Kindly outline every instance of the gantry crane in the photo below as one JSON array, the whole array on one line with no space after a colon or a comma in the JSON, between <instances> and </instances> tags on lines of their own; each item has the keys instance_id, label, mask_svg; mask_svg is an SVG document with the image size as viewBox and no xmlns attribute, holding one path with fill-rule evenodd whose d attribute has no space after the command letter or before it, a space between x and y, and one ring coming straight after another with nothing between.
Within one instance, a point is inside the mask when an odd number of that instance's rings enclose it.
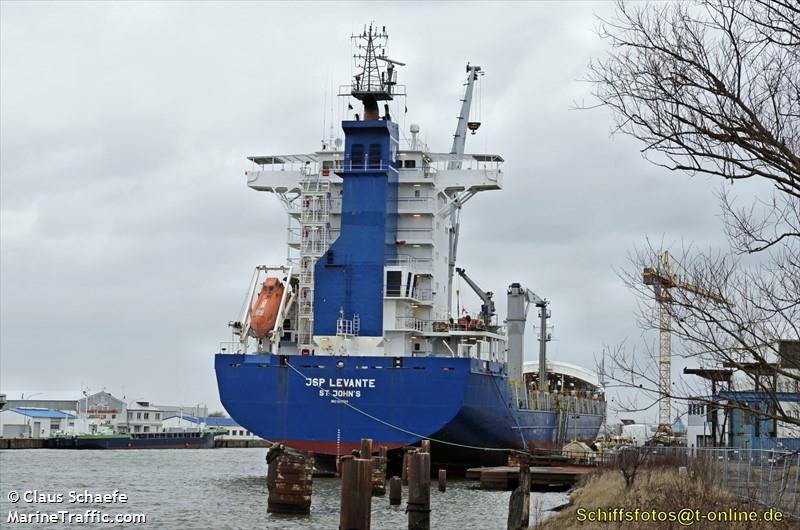
<instances>
[{"instance_id":1,"label":"gantry crane","mask_svg":"<svg viewBox=\"0 0 800 530\"><path fill-rule=\"evenodd\" d=\"M672 300L669 289L678 288L702 296L720 304L730 304L723 297L696 285L685 282L671 272L669 252L664 250L661 255L661 264L657 270L646 266L643 270L643 284L653 286L659 313L659 421L657 432L668 434L672 434L671 423L671 317L669 310L669 305Z\"/></svg>"}]
</instances>

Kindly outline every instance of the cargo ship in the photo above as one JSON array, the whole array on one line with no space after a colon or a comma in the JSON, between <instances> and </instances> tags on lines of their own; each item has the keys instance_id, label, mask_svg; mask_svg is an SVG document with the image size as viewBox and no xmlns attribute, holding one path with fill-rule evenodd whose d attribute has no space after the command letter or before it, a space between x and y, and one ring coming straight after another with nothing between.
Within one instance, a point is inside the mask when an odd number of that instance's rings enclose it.
<instances>
[{"instance_id":1,"label":"cargo ship","mask_svg":"<svg viewBox=\"0 0 800 530\"><path fill-rule=\"evenodd\" d=\"M215 431L198 431L196 432L164 433L96 434L70 435L55 436L48 438L47 443L48 448L59 449L173 449L196 448L214 448Z\"/></svg>"},{"instance_id":2,"label":"cargo ship","mask_svg":"<svg viewBox=\"0 0 800 530\"><path fill-rule=\"evenodd\" d=\"M470 154L465 151L467 137L482 125L471 113L483 68L468 64L451 152L440 153L429 150L416 123L402 136L392 108L401 114L406 91L396 76L404 64L386 56L386 31L370 25L356 36L356 75L338 93L348 102L340 133L332 133L318 151L304 154L250 156L253 168L245 173L249 188L276 195L289 217L287 263L255 266L240 315L229 323L232 335L214 357L221 403L236 422L264 439L335 458L356 449L363 437L394 450L431 439L434 458L440 466L502 461L507 450L558 447L566 438L593 442L604 418L605 402L601 386L591 377L573 377L547 369L549 302L518 281L497 285L505 290L507 308L504 321L498 318L493 291L485 291L457 262L461 214L467 202L479 193L503 189L503 157L497 154ZM539 360L535 372L523 370L525 327L530 307L539 312ZM453 288L464 282L481 300L479 311L467 312ZM503 259L516 259L510 251Z\"/></svg>"}]
</instances>

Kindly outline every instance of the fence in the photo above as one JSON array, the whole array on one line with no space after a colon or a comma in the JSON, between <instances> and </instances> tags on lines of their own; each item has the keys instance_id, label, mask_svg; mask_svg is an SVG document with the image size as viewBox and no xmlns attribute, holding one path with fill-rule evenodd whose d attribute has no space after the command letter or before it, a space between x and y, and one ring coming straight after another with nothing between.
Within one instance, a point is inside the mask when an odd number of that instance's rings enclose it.
<instances>
[{"instance_id":1,"label":"fence","mask_svg":"<svg viewBox=\"0 0 800 530\"><path fill-rule=\"evenodd\" d=\"M699 467L709 474L709 479L720 488L742 500L777 509L800 520L800 452L752 449L718 448L657 447L633 448L642 460L642 468L651 465L692 466ZM591 463L613 467L617 465L619 451L611 449L594 456Z\"/></svg>"},{"instance_id":2,"label":"fence","mask_svg":"<svg viewBox=\"0 0 800 530\"><path fill-rule=\"evenodd\" d=\"M755 502L778 509L800 519L800 453L796 452L746 449L710 448L696 449L688 448L688 455L704 460L714 472L717 484L723 489L744 500Z\"/></svg>"}]
</instances>

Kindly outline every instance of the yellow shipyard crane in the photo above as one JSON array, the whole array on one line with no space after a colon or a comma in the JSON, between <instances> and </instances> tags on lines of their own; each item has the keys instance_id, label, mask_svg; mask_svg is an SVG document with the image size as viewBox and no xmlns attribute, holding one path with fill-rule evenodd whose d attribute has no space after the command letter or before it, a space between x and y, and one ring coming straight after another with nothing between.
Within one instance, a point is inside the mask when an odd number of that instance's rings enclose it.
<instances>
[{"instance_id":1,"label":"yellow shipyard crane","mask_svg":"<svg viewBox=\"0 0 800 530\"><path fill-rule=\"evenodd\" d=\"M683 281L671 272L669 252L664 250L661 254L661 262L657 270L646 266L643 270L643 283L653 287L658 308L659 316L659 389L660 399L659 404L658 433L672 434L671 421L671 319L669 305L672 300L670 290L675 288L684 290L709 299L720 304L730 304L723 297L696 285Z\"/></svg>"}]
</instances>

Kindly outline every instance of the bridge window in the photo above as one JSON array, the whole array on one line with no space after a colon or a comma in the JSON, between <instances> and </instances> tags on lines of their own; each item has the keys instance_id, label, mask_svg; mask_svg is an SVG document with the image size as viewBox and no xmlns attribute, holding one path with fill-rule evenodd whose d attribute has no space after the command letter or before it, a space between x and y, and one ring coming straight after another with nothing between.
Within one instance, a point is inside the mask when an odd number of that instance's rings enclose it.
<instances>
[{"instance_id":1,"label":"bridge window","mask_svg":"<svg viewBox=\"0 0 800 530\"><path fill-rule=\"evenodd\" d=\"M353 144L351 148L351 163L353 169L363 169L365 161L364 144Z\"/></svg>"},{"instance_id":2,"label":"bridge window","mask_svg":"<svg viewBox=\"0 0 800 530\"><path fill-rule=\"evenodd\" d=\"M370 144L369 149L369 168L380 168L381 164L381 144Z\"/></svg>"}]
</instances>

